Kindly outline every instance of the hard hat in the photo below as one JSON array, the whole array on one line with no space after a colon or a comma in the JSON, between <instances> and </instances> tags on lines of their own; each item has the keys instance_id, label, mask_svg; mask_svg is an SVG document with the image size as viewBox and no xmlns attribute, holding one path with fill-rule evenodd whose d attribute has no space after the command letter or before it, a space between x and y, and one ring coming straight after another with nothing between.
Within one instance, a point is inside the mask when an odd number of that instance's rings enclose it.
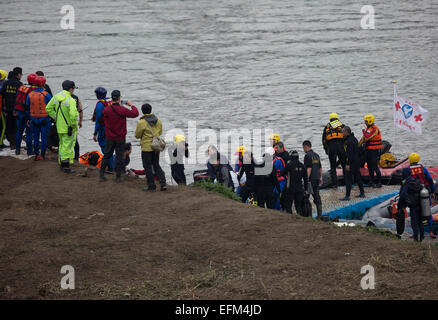
<instances>
[{"instance_id":1,"label":"hard hat","mask_svg":"<svg viewBox=\"0 0 438 320\"><path fill-rule=\"evenodd\" d=\"M35 81L38 76L39 75L34 74L36 73L32 73L28 75L27 80L30 85L35 85Z\"/></svg>"},{"instance_id":2,"label":"hard hat","mask_svg":"<svg viewBox=\"0 0 438 320\"><path fill-rule=\"evenodd\" d=\"M107 90L105 88L101 87L97 87L95 90L96 97L99 99L105 99L107 94Z\"/></svg>"},{"instance_id":3,"label":"hard hat","mask_svg":"<svg viewBox=\"0 0 438 320\"><path fill-rule=\"evenodd\" d=\"M235 155L242 154L247 151L246 147L244 146L239 146L237 149L236 153L235 154Z\"/></svg>"},{"instance_id":4,"label":"hard hat","mask_svg":"<svg viewBox=\"0 0 438 320\"><path fill-rule=\"evenodd\" d=\"M185 136L183 135L175 135L174 140L176 144L179 144L181 142L185 142L186 140Z\"/></svg>"},{"instance_id":5,"label":"hard hat","mask_svg":"<svg viewBox=\"0 0 438 320\"><path fill-rule=\"evenodd\" d=\"M331 113L329 116L329 120L335 119L339 119L338 114L336 113Z\"/></svg>"},{"instance_id":6,"label":"hard hat","mask_svg":"<svg viewBox=\"0 0 438 320\"><path fill-rule=\"evenodd\" d=\"M409 160L410 164L417 163L420 161L420 155L417 153L411 153L409 156Z\"/></svg>"},{"instance_id":7,"label":"hard hat","mask_svg":"<svg viewBox=\"0 0 438 320\"><path fill-rule=\"evenodd\" d=\"M36 86L43 87L46 83L46 78L42 76L37 76L34 82Z\"/></svg>"},{"instance_id":8,"label":"hard hat","mask_svg":"<svg viewBox=\"0 0 438 320\"><path fill-rule=\"evenodd\" d=\"M273 139L275 143L280 141L280 135L276 134L271 134L270 138L272 141Z\"/></svg>"},{"instance_id":9,"label":"hard hat","mask_svg":"<svg viewBox=\"0 0 438 320\"><path fill-rule=\"evenodd\" d=\"M364 120L368 125L372 125L374 123L375 117L371 114L366 115L364 116Z\"/></svg>"},{"instance_id":10,"label":"hard hat","mask_svg":"<svg viewBox=\"0 0 438 320\"><path fill-rule=\"evenodd\" d=\"M0 68L0 80L2 80L6 79L6 78L8 74L5 70L1 70Z\"/></svg>"}]
</instances>

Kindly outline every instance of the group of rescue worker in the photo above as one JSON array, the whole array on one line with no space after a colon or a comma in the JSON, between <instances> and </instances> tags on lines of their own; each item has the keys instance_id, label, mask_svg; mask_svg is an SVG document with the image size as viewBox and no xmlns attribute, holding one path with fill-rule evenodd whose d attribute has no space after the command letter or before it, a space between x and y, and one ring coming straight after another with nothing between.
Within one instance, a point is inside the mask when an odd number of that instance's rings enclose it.
<instances>
[{"instance_id":1,"label":"group of rescue worker","mask_svg":"<svg viewBox=\"0 0 438 320\"><path fill-rule=\"evenodd\" d=\"M42 71L28 74L26 86L21 81L24 72L17 66L10 73L0 70L0 104L1 125L0 148L6 148L2 139L6 138L16 154L20 154L24 132L27 155L35 155L35 161L45 160L47 148L55 147L48 144L50 131L58 149L58 161L63 172L72 173L71 165L75 159L82 163L100 168L100 181L106 181L105 172L115 170L117 181L122 181L121 173L128 170L131 143L126 143L126 118L136 118L140 113L130 101L122 101L120 90L111 91L111 99L107 99L107 90L101 86L95 89L97 101L92 119L95 124L92 139L98 143L102 152L90 151L79 157L77 131L82 125L82 105L79 99L73 92L77 87L73 81L65 80L62 84L62 91L53 96ZM311 142L307 140L301 144L305 153L303 164L296 149L288 152L277 133L270 136L271 145L263 156L263 162L256 162L252 153L243 146L238 147L236 164L233 169L225 156L221 155L214 146L209 146L207 168L211 179L234 189L243 202L251 201L258 206L281 210L291 213L293 204L297 213L303 216L311 216L311 208L308 199L312 194L319 220L322 216L322 203L319 191L322 184L322 168L319 155L313 151ZM380 170L378 166L382 144L381 131L374 122L376 118L371 114L365 115L364 122L366 126L362 131L362 138L358 142L350 127L344 125L336 113L331 113L322 134L322 143L330 163L331 187L338 187L337 170L339 163L345 178L346 194L342 201L349 201L353 182L357 183L360 193L356 196L363 199L365 195L360 169L363 164L361 153L365 152L365 160L369 173L371 188L378 188L382 186ZM162 123L152 112L151 104L145 103L141 108L143 115L138 122L135 137L140 140L144 171L129 169L130 173L146 175L147 183L146 191L155 191L155 180L159 181L162 191L167 189L165 175L159 164L159 152L152 147L154 139L162 134ZM399 208L410 207L415 239L422 240L424 233L418 204L408 196L416 192L412 180L421 182L433 194L434 186L427 169L419 163L419 155L414 153L409 156L411 166L403 171L404 183L400 191ZM172 161L171 170L173 179L179 184L186 184L184 169L184 157L188 157L188 145L183 135L175 135L175 144L167 150ZM257 174L257 168L264 168L267 161L272 161L272 172ZM397 225L399 234L403 233L404 225L399 213Z\"/></svg>"}]
</instances>

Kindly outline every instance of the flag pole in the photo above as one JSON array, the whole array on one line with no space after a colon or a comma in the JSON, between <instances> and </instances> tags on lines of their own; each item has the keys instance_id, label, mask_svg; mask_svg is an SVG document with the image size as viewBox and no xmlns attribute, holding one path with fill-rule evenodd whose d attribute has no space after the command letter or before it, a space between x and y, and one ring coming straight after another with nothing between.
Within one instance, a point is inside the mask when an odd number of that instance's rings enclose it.
<instances>
[{"instance_id":1,"label":"flag pole","mask_svg":"<svg viewBox=\"0 0 438 320\"><path fill-rule=\"evenodd\" d=\"M393 115L394 133L394 146L397 136L397 128L395 122L395 113L394 108L397 101L397 96L396 85L397 81L395 80L392 81L392 82L394 86L394 90L393 105L392 107L393 111Z\"/></svg>"}]
</instances>

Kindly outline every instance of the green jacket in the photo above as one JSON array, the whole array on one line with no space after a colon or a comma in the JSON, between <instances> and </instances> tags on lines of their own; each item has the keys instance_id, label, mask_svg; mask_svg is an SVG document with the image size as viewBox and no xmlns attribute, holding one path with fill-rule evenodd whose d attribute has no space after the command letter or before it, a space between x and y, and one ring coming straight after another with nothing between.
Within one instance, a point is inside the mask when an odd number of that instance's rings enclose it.
<instances>
[{"instance_id":1,"label":"green jacket","mask_svg":"<svg viewBox=\"0 0 438 320\"><path fill-rule=\"evenodd\" d=\"M137 127L135 133L135 138L140 139L141 150L148 152L153 151L151 145L153 140L153 136L160 136L162 133L162 124L161 120L157 118L154 114L144 114L137 123ZM150 125L153 132L152 133L149 127Z\"/></svg>"},{"instance_id":2,"label":"green jacket","mask_svg":"<svg viewBox=\"0 0 438 320\"><path fill-rule=\"evenodd\" d=\"M63 91L55 95L49 102L46 106L46 110L49 116L55 120L58 133L68 133L68 127L71 126L76 129L78 125L78 118L79 114L77 110L76 103L75 99L71 97L71 93L63 89Z\"/></svg>"}]
</instances>

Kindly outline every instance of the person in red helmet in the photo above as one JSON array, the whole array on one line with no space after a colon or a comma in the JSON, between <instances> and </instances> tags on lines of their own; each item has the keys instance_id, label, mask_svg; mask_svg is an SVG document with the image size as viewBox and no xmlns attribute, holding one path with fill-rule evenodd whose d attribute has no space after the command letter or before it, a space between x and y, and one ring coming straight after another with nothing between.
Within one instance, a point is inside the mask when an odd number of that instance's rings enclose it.
<instances>
[{"instance_id":1,"label":"person in red helmet","mask_svg":"<svg viewBox=\"0 0 438 320\"><path fill-rule=\"evenodd\" d=\"M47 139L51 125L50 118L46 111L46 106L53 96L44 89L46 81L45 77L39 75L35 80L35 84L36 88L27 96L26 102L27 116L30 120L30 129L33 142L33 151L36 155L35 160L37 161L45 159L45 154L47 147ZM41 143L39 142L41 137Z\"/></svg>"},{"instance_id":2,"label":"person in red helmet","mask_svg":"<svg viewBox=\"0 0 438 320\"><path fill-rule=\"evenodd\" d=\"M26 133L26 141L27 155L33 155L32 140L32 136L30 132L30 127L28 126L29 120L26 110L26 101L28 96L33 90L37 88L35 84L38 76L32 73L27 76L28 85L23 85L18 88L16 98L14 109L15 109L16 117L17 128L15 140L16 144L16 155L20 154L21 149L21 145L23 134Z\"/></svg>"}]
</instances>

